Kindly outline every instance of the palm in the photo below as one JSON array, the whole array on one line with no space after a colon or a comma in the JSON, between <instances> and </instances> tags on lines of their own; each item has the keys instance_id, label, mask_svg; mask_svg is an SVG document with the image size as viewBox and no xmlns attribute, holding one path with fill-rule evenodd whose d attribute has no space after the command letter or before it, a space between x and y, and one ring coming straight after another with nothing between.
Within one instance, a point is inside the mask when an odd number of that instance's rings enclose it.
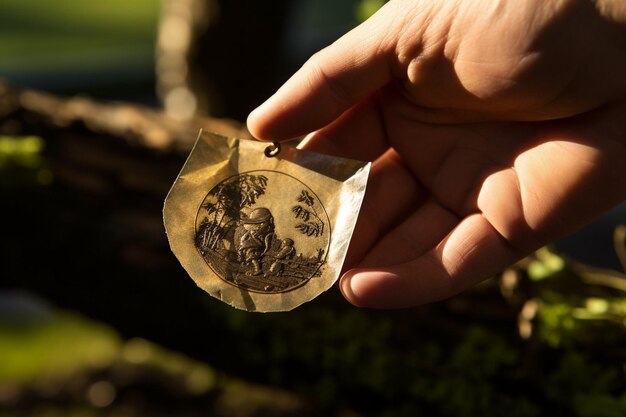
<instances>
[{"instance_id":1,"label":"palm","mask_svg":"<svg viewBox=\"0 0 626 417\"><path fill-rule=\"evenodd\" d=\"M540 122L509 122L442 125L419 122L415 113L397 108L407 106L400 97L384 94L356 108L326 128L311 136L305 147L312 150L367 160L376 160L346 266L373 272L368 286L364 279L355 300L372 300L376 306L401 306L446 297L494 273L547 242L577 227L622 199L624 175L616 175L626 157L626 147L603 130L603 126L613 123L610 112L599 112L562 121Z\"/></svg>"}]
</instances>

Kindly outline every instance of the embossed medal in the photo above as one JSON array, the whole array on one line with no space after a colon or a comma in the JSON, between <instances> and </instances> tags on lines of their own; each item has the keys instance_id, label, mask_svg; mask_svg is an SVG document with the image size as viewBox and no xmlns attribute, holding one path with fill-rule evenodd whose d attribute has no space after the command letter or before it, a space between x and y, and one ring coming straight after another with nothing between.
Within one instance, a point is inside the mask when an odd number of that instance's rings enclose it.
<instances>
[{"instance_id":1,"label":"embossed medal","mask_svg":"<svg viewBox=\"0 0 626 417\"><path fill-rule=\"evenodd\" d=\"M263 312L290 310L314 298L331 287L339 276L365 190L370 164L286 147L256 141L225 137L202 132L165 201L164 221L171 249L198 286L213 296L239 309Z\"/></svg>"}]
</instances>

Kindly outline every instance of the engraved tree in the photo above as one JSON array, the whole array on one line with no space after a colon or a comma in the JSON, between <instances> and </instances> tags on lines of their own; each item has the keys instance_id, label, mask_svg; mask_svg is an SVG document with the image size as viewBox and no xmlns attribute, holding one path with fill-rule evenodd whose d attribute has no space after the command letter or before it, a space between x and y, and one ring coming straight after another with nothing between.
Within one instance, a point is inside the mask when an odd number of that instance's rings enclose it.
<instances>
[{"instance_id":1,"label":"engraved tree","mask_svg":"<svg viewBox=\"0 0 626 417\"><path fill-rule=\"evenodd\" d=\"M296 224L295 228L302 233L310 237L312 236L316 237L321 236L324 232L324 223L319 216L315 207L315 198L309 194L307 190L302 190L297 200L300 204L292 207L292 211L300 222Z\"/></svg>"},{"instance_id":2,"label":"engraved tree","mask_svg":"<svg viewBox=\"0 0 626 417\"><path fill-rule=\"evenodd\" d=\"M231 225L239 220L241 209L254 205L259 197L264 194L267 186L268 178L262 175L242 174L219 184L210 191L208 195L210 197L202 206L207 215L203 221L198 231L197 242L202 248L206 248L215 249L219 241L225 234Z\"/></svg>"}]
</instances>

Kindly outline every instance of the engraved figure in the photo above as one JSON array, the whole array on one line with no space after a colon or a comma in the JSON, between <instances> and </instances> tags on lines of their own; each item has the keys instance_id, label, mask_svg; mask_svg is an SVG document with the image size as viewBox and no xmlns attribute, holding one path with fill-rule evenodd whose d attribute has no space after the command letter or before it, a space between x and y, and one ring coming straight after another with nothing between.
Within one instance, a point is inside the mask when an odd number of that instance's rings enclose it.
<instances>
[{"instance_id":1,"label":"engraved figure","mask_svg":"<svg viewBox=\"0 0 626 417\"><path fill-rule=\"evenodd\" d=\"M240 236L237 249L239 261L246 265L252 265L252 271L245 272L249 275L259 275L263 273L262 266L262 260L265 254L270 250L275 239L274 226L274 219L269 209L261 207L255 209L248 215L241 213L241 226L245 232Z\"/></svg>"},{"instance_id":2,"label":"engraved figure","mask_svg":"<svg viewBox=\"0 0 626 417\"><path fill-rule=\"evenodd\" d=\"M214 273L223 280L245 290L267 293L278 293L292 290L320 275L325 262L330 236L330 222L321 201L305 184L290 176L279 172L258 170L246 172L225 179L212 187L198 208L194 241L196 248Z\"/></svg>"},{"instance_id":3,"label":"engraved figure","mask_svg":"<svg viewBox=\"0 0 626 417\"><path fill-rule=\"evenodd\" d=\"M287 238L282 240L279 248L278 249L277 253L273 254L274 261L272 263L269 269L268 275L282 276L286 266L294 257L296 253L296 250L294 246L294 240Z\"/></svg>"}]
</instances>

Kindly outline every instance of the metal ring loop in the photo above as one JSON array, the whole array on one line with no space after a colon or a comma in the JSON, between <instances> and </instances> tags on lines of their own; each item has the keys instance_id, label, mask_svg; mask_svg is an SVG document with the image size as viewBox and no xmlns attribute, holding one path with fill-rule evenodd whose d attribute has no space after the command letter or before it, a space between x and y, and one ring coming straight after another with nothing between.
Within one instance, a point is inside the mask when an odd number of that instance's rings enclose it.
<instances>
[{"instance_id":1,"label":"metal ring loop","mask_svg":"<svg viewBox=\"0 0 626 417\"><path fill-rule=\"evenodd\" d=\"M278 155L280 153L281 149L281 145L280 143L272 142L271 145L267 146L264 151L265 156L268 157L274 157Z\"/></svg>"}]
</instances>

